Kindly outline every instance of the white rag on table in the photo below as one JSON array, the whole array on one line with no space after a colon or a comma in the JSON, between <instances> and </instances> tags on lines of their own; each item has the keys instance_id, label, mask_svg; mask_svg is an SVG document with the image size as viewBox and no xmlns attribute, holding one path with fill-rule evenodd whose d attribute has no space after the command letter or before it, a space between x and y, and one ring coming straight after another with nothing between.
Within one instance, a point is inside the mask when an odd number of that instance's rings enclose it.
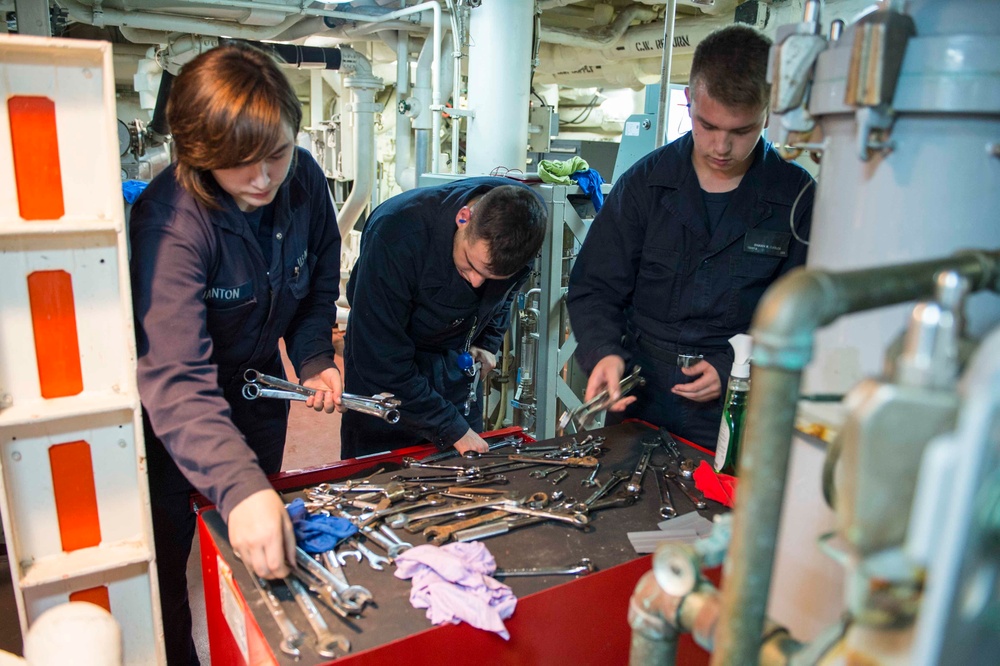
<instances>
[{"instance_id":1,"label":"white rag on table","mask_svg":"<svg viewBox=\"0 0 1000 666\"><path fill-rule=\"evenodd\" d=\"M417 546L397 556L395 576L401 579L412 579L410 602L416 608L426 608L428 619L435 625L447 622L456 624L463 620L475 627L495 632L506 640L510 638L503 621L513 614L517 600L510 588L490 576L496 569L495 559L482 542L457 542L438 547L430 544Z\"/></svg>"}]
</instances>

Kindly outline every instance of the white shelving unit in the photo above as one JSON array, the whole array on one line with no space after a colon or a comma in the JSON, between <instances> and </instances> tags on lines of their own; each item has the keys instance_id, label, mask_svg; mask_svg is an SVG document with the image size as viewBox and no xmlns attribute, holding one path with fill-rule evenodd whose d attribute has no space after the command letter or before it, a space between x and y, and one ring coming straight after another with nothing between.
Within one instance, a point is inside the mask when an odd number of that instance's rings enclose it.
<instances>
[{"instance_id":1,"label":"white shelving unit","mask_svg":"<svg viewBox=\"0 0 1000 666\"><path fill-rule=\"evenodd\" d=\"M118 149L111 45L105 42L0 35L0 442L0 505L22 632L47 608L81 598L106 606L123 628L125 661L129 664L165 664L136 373L136 356ZM29 275L69 277L70 309L61 301L46 309L29 292ZM51 373L73 373L78 352L82 389L52 389ZM25 101L53 107L54 113L25 114L18 105ZM73 363L40 367L39 361L71 354ZM58 341L55 356L36 347ZM65 322L45 313L73 312ZM46 342L39 329L46 326L56 334ZM57 145L35 139L54 135Z\"/></svg>"}]
</instances>

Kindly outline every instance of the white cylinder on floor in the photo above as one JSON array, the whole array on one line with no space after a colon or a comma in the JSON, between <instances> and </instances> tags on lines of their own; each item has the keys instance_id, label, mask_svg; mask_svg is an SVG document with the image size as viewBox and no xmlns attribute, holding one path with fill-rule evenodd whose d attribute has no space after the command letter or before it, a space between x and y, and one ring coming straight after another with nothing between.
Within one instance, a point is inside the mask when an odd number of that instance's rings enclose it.
<instances>
[{"instance_id":1,"label":"white cylinder on floor","mask_svg":"<svg viewBox=\"0 0 1000 666\"><path fill-rule=\"evenodd\" d=\"M121 629L117 621L103 608L89 602L70 602L52 608L41 615L30 627L24 642L24 655L28 666L64 666L69 663L78 666L121 666L123 653Z\"/></svg>"},{"instance_id":2,"label":"white cylinder on floor","mask_svg":"<svg viewBox=\"0 0 1000 666\"><path fill-rule=\"evenodd\" d=\"M482 5L471 11L468 77L469 106L476 115L468 121L466 174L471 175L486 175L497 169L525 169L527 156L530 79L534 2L508 2L504 0L483 0Z\"/></svg>"}]
</instances>

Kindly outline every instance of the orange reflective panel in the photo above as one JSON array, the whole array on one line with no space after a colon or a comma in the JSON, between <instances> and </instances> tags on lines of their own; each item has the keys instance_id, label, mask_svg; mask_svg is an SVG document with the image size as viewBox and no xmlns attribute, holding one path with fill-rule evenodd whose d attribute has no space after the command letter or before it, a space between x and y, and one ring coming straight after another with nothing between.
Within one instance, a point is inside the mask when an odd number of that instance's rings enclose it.
<instances>
[{"instance_id":1,"label":"orange reflective panel","mask_svg":"<svg viewBox=\"0 0 1000 666\"><path fill-rule=\"evenodd\" d=\"M90 445L82 440L51 446L49 452L53 488L62 547L67 552L97 545L102 541Z\"/></svg>"},{"instance_id":2,"label":"orange reflective panel","mask_svg":"<svg viewBox=\"0 0 1000 666\"><path fill-rule=\"evenodd\" d=\"M79 601L92 603L103 608L111 613L108 588L105 586L100 586L74 592L69 595L70 602Z\"/></svg>"},{"instance_id":3,"label":"orange reflective panel","mask_svg":"<svg viewBox=\"0 0 1000 666\"><path fill-rule=\"evenodd\" d=\"M27 278L29 297L41 394L46 399L80 394L83 389L82 375L71 274L62 270L33 271Z\"/></svg>"},{"instance_id":4,"label":"orange reflective panel","mask_svg":"<svg viewBox=\"0 0 1000 666\"><path fill-rule=\"evenodd\" d=\"M61 218L65 213L56 127L55 104L51 99L39 96L14 96L7 99L14 166L20 216L26 220L55 220Z\"/></svg>"}]
</instances>

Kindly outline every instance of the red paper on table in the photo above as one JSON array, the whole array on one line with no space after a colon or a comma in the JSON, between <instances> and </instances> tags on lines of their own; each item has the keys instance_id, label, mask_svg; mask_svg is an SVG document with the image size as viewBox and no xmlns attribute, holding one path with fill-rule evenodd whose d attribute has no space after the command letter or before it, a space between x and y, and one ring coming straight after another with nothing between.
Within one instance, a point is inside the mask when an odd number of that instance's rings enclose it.
<instances>
[{"instance_id":1,"label":"red paper on table","mask_svg":"<svg viewBox=\"0 0 1000 666\"><path fill-rule=\"evenodd\" d=\"M730 475L718 474L707 461L702 460L693 474L696 488L704 494L706 498L719 502L730 508L734 507L737 478Z\"/></svg>"}]
</instances>

